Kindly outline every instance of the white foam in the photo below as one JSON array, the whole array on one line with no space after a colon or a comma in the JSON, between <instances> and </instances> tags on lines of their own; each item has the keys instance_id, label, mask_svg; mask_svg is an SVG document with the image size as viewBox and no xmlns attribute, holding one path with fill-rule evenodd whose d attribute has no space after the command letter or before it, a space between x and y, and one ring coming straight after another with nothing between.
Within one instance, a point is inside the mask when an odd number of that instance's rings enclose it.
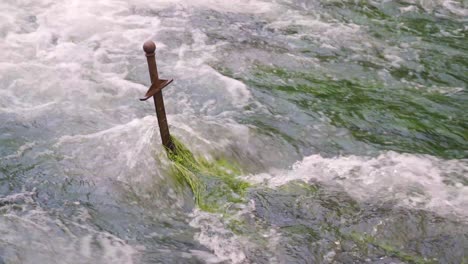
<instances>
[{"instance_id":1,"label":"white foam","mask_svg":"<svg viewBox=\"0 0 468 264\"><path fill-rule=\"evenodd\" d=\"M218 99L209 98L213 103L204 109L208 112L212 111L221 105L224 109L228 104L235 108L240 108L246 105L252 98L251 93L245 84L237 80L228 77L221 74L206 63L212 62L216 62L218 59L212 55L221 47L226 43L220 42L212 45L208 44L208 37L204 33L197 29L191 31L193 43L189 45L183 44L178 52L179 59L174 69L176 71L185 73L178 79L190 81L194 84L187 92L191 94L198 93L194 96L199 96L208 92Z\"/></svg>"},{"instance_id":2,"label":"white foam","mask_svg":"<svg viewBox=\"0 0 468 264\"><path fill-rule=\"evenodd\" d=\"M94 0L2 0L0 6L0 113L22 115L18 121L31 120L57 112L68 119L80 112L79 120L100 122L100 130L87 133L74 131L69 135L60 134L55 146L36 155L59 156L56 173L65 177L78 175L91 178L98 188L106 188L104 180L109 179L132 183L132 187L147 185L155 178L162 177L154 158L154 149L147 146L159 146L159 136L155 130L155 117L136 119L134 110L124 118L114 116L114 111L128 106L115 105L121 100L130 100L145 91L146 86L126 79L133 69L136 56L144 66L141 44L144 40L158 36L159 32L183 33L191 36L176 51L170 51L170 46L158 41L158 50L176 54L172 70L180 72L180 80L190 83L183 98L175 104L177 109L183 109L181 118L174 123L177 127L209 145L212 134L218 134L221 147L235 142L247 150L253 133L247 127L222 116L226 108L239 110L253 99L246 84L221 74L209 65L218 59L213 55L227 43L220 41L213 44L202 30L190 28L188 18L195 8L218 11L260 15L268 12L273 19L270 28L283 29L292 25L306 28L305 33L314 36L324 48L336 49L350 42L355 50L366 49L374 44L359 25L330 22L296 12L284 12L275 1L247 0L156 0L152 1ZM376 197L382 200L395 198L405 205L464 214L467 204L467 191L462 182L455 180L454 186L448 186L443 182L451 170L458 175L465 170L464 162L438 160L430 157L405 154L386 153L376 158L351 156L329 159L318 156L307 157L290 171L249 176L254 183L266 179L273 188L294 179L317 180L330 184L338 184L359 199L368 200ZM53 215L39 207L22 210L22 215L12 212L0 218L0 246L4 243L14 246L7 249L16 263L15 254L23 255L22 263L46 263L64 258L71 263L132 263L135 248L116 237L79 224L90 217L85 210L81 220L67 223L84 232L74 233L65 226ZM212 249L214 253L191 252L210 262L226 261L236 263L246 261L242 239L224 228L220 216L196 211L191 225L201 230L196 238L204 245ZM202 100L202 112L216 114L216 125L222 124L224 129L203 130L195 124L187 125L188 121L210 125L210 119L198 119L194 113L198 106L190 99L196 94L203 95L213 93ZM34 144L26 144L4 160L20 158L34 148ZM0 198L0 203L8 204L30 199L27 194ZM155 13L166 8L176 9L177 18L166 18ZM467 14L451 1L442 1L445 7L455 13ZM387 59L400 66L401 51L387 53ZM97 251L93 245L97 243L103 248Z\"/></svg>"},{"instance_id":3,"label":"white foam","mask_svg":"<svg viewBox=\"0 0 468 264\"><path fill-rule=\"evenodd\" d=\"M313 16L306 16L293 10L289 10L267 26L273 29L286 29L292 26L297 26L301 27L300 34L294 38L308 37L306 38L314 37L320 44L329 46L333 49L344 46L354 45L362 41L364 32L360 26L353 23L325 22L321 19L319 15Z\"/></svg>"},{"instance_id":4,"label":"white foam","mask_svg":"<svg viewBox=\"0 0 468 264\"><path fill-rule=\"evenodd\" d=\"M0 205L2 205L16 203L21 202L19 203L25 202L32 203L33 201L33 196L37 195L36 194L35 190L31 192L24 192L12 194L4 197L0 197Z\"/></svg>"},{"instance_id":5,"label":"white foam","mask_svg":"<svg viewBox=\"0 0 468 264\"><path fill-rule=\"evenodd\" d=\"M150 6L159 8L157 9L162 9L167 8L173 6L177 6L184 9L191 8L196 8L209 9L221 12L246 13L255 14L264 13L272 10L276 5L268 1L250 0L234 0L230 1L218 0L199 0L195 1L187 0L156 0L151 2ZM141 0L137 1L131 1L141 7L148 7L149 4L147 0Z\"/></svg>"},{"instance_id":6,"label":"white foam","mask_svg":"<svg viewBox=\"0 0 468 264\"><path fill-rule=\"evenodd\" d=\"M3 157L0 157L0 160L16 159L22 157L24 153L33 148L36 144L36 142L30 142L25 144L24 144L20 147L18 149L15 154L8 155Z\"/></svg>"},{"instance_id":7,"label":"white foam","mask_svg":"<svg viewBox=\"0 0 468 264\"><path fill-rule=\"evenodd\" d=\"M427 155L401 154L393 152L387 152L375 157L368 157L352 156L329 158L325 158L319 155L306 156L302 161L296 163L290 171L280 171L248 176L249 180L257 184L264 183L271 187L276 187L294 180L313 181L340 186L354 198L361 201L382 202L390 201L395 202L402 206L431 210L437 213L455 215L463 218L468 216L468 188L465 184L467 180L468 160L443 160Z\"/></svg>"},{"instance_id":8,"label":"white foam","mask_svg":"<svg viewBox=\"0 0 468 264\"><path fill-rule=\"evenodd\" d=\"M444 9L455 15L462 17L468 16L468 9L463 4L458 1L450 0L404 0L404 2L411 4L418 5L427 12L432 12ZM399 9L403 12L414 11L417 9L414 5Z\"/></svg>"},{"instance_id":9,"label":"white foam","mask_svg":"<svg viewBox=\"0 0 468 264\"><path fill-rule=\"evenodd\" d=\"M243 220L248 219L255 219L255 201L251 200L245 205L237 205L236 212L231 211L229 216L195 210L192 214L191 226L198 229L200 231L195 235L195 239L212 251L212 254L205 252L192 251L191 253L199 258L209 263L254 263L248 258L249 252L258 252L262 251L266 253L264 256L268 256L268 263L282 263L278 258L282 258L275 253L280 245L281 233L278 227L272 226L265 228L260 226L255 226L255 233L238 235L226 228L230 221L234 220L237 226L239 219L243 219L241 222L247 224Z\"/></svg>"},{"instance_id":10,"label":"white foam","mask_svg":"<svg viewBox=\"0 0 468 264\"><path fill-rule=\"evenodd\" d=\"M399 8L400 12L402 13L417 12L418 10L418 8L417 7L413 5L409 5L409 6Z\"/></svg>"},{"instance_id":11,"label":"white foam","mask_svg":"<svg viewBox=\"0 0 468 264\"><path fill-rule=\"evenodd\" d=\"M452 13L459 16L464 18L465 22L467 20L468 14L468 8L466 8L467 6L465 1L465 7L462 6L459 2L451 0L442 0L442 6L448 10Z\"/></svg>"},{"instance_id":12,"label":"white foam","mask_svg":"<svg viewBox=\"0 0 468 264\"><path fill-rule=\"evenodd\" d=\"M51 263L63 260L70 264L93 263L113 263L132 264L137 257L137 250L124 241L109 233L96 230L81 223L87 219L81 219L77 222L59 218L42 209L31 197L34 193L22 193L0 198L0 204L3 213L0 219L0 245L3 259L8 263ZM2 206L2 201L9 201L6 205Z\"/></svg>"},{"instance_id":13,"label":"white foam","mask_svg":"<svg viewBox=\"0 0 468 264\"><path fill-rule=\"evenodd\" d=\"M228 261L231 263L243 263L246 259L244 252L244 244L241 238L237 236L225 228L223 224L220 220L221 216L196 210L193 214L193 218L190 224L193 227L201 230L195 237L201 244L206 246L214 251L214 254L218 257L220 261Z\"/></svg>"}]
</instances>

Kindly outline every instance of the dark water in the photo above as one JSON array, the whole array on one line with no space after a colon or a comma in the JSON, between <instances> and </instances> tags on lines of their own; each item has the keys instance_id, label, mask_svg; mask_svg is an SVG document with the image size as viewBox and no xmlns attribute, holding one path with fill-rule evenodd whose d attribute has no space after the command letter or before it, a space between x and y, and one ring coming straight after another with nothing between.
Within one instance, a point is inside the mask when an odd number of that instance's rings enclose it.
<instances>
[{"instance_id":1,"label":"dark water","mask_svg":"<svg viewBox=\"0 0 468 264\"><path fill-rule=\"evenodd\" d=\"M468 247L468 118L467 109L468 36L468 3L456 0L374 1L247 0L231 1L202 0L74 1L5 1L0 2L0 263L466 263ZM237 164L236 179L207 177L203 172L194 173L206 188L201 191L216 208L196 206L192 190L173 176L172 163L161 148L152 104L137 101L150 84L141 45L148 39L156 40L160 76L176 80L164 93L171 132L193 152L207 160ZM230 193L241 183L250 187ZM227 172L211 169L222 176Z\"/></svg>"}]
</instances>

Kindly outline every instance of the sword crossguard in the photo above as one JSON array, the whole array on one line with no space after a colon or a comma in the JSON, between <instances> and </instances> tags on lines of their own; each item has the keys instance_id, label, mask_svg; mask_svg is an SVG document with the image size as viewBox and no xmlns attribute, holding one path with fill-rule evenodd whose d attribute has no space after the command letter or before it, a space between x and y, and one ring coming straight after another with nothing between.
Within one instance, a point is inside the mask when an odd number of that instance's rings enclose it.
<instances>
[{"instance_id":1,"label":"sword crossguard","mask_svg":"<svg viewBox=\"0 0 468 264\"><path fill-rule=\"evenodd\" d=\"M145 101L152 97L157 93L159 92L171 83L173 82L173 79L167 80L162 79L158 79L157 82L153 83L143 98L140 98L140 101Z\"/></svg>"}]
</instances>

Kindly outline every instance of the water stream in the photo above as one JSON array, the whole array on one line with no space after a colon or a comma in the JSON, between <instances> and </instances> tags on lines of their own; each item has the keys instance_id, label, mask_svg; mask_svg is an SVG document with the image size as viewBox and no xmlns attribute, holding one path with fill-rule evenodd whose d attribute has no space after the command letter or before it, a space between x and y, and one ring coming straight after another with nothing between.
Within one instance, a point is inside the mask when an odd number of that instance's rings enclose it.
<instances>
[{"instance_id":1,"label":"water stream","mask_svg":"<svg viewBox=\"0 0 468 264\"><path fill-rule=\"evenodd\" d=\"M210 0L1 0L0 5L0 263L388 263L467 263L468 245L468 3L464 0L238 0L234 1ZM210 211L196 205L192 190L172 177L171 162L162 150L153 103L138 101L150 85L142 43L149 39L155 40L160 77L176 79L164 92L171 133L197 155L208 160L225 160L241 167L237 179L249 185L242 197L215 196L222 208ZM207 182L208 189L217 187L217 182Z\"/></svg>"}]
</instances>

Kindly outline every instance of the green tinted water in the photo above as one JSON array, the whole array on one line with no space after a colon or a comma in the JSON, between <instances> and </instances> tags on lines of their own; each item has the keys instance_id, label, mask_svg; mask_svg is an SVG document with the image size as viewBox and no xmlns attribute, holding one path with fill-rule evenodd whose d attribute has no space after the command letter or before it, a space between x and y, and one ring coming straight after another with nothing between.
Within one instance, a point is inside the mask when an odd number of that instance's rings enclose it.
<instances>
[{"instance_id":1,"label":"green tinted water","mask_svg":"<svg viewBox=\"0 0 468 264\"><path fill-rule=\"evenodd\" d=\"M192 1L42 1L0 2L0 121L0 263L154 263L463 263L467 262L468 154L467 74L468 70L467 3L463 1L422 0L418 1L320 1L316 0ZM164 93L171 131L180 141L180 154L167 156L160 144L152 105L137 101L148 87L147 65L140 45L149 38L156 40L159 75L176 80Z\"/></svg>"}]
</instances>

